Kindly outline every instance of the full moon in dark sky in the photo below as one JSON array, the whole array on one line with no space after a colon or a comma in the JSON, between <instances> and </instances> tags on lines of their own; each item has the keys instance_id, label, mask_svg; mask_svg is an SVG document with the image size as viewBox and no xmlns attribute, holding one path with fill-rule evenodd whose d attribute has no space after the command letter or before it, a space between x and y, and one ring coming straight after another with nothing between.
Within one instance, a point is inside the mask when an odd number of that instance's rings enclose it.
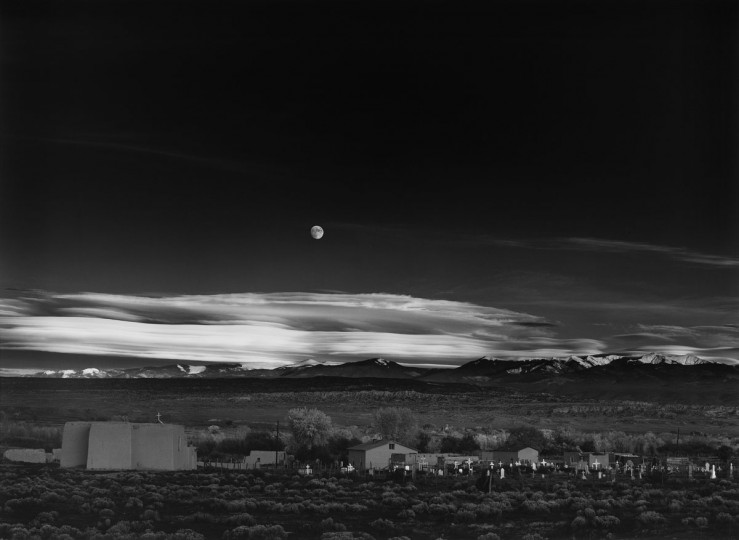
<instances>
[{"instance_id":1,"label":"full moon in dark sky","mask_svg":"<svg viewBox=\"0 0 739 540\"><path fill-rule=\"evenodd\" d=\"M324 235L324 231L322 227L316 225L311 228L311 236L315 239L320 239Z\"/></svg>"}]
</instances>

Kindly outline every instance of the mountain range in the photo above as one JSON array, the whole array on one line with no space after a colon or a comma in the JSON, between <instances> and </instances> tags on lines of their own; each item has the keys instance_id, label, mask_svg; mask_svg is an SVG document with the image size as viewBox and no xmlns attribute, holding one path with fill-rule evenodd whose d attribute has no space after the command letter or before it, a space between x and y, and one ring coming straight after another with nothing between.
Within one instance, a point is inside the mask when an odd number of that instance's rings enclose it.
<instances>
[{"instance_id":1,"label":"mountain range","mask_svg":"<svg viewBox=\"0 0 739 540\"><path fill-rule=\"evenodd\" d=\"M404 365L380 358L372 358L364 361L332 364L311 359L272 369L253 369L244 364L222 363L193 364L179 363L160 366L117 369L45 370L27 376L46 378L78 378L87 379L110 378L184 378L188 379L231 378L295 379L321 377L411 379L434 383L462 382L476 384L562 379L577 379L583 376L590 378L620 378L632 374L649 378L655 376L662 379L676 377L739 378L739 367L714 362L691 355L666 355L650 353L639 356L627 356L612 354L573 356L566 358L540 358L513 361L484 357L466 363L456 368L424 368Z\"/></svg>"}]
</instances>

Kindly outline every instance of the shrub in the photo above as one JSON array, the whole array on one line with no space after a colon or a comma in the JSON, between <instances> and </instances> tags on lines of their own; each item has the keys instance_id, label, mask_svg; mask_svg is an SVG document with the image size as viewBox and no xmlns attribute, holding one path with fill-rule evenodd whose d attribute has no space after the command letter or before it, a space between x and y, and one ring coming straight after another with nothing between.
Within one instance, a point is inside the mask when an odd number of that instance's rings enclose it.
<instances>
[{"instance_id":1,"label":"shrub","mask_svg":"<svg viewBox=\"0 0 739 540\"><path fill-rule=\"evenodd\" d=\"M531 500L523 501L522 508L529 513L536 513L540 514L549 513L549 507L545 502L541 501ZM588 511L593 509L587 509Z\"/></svg>"},{"instance_id":2,"label":"shrub","mask_svg":"<svg viewBox=\"0 0 739 540\"><path fill-rule=\"evenodd\" d=\"M55 517L57 517L53 514L55 514L59 515L55 512L41 512L36 516L36 520L40 523L52 523L55 521Z\"/></svg>"},{"instance_id":3,"label":"shrub","mask_svg":"<svg viewBox=\"0 0 739 540\"><path fill-rule=\"evenodd\" d=\"M455 521L462 523L470 523L474 521L476 516L475 512L470 511L466 510L459 510L455 515Z\"/></svg>"},{"instance_id":4,"label":"shrub","mask_svg":"<svg viewBox=\"0 0 739 540\"><path fill-rule=\"evenodd\" d=\"M333 518L328 518L321 521L319 527L322 532L333 532L331 531L341 532L346 531L346 526L338 522L334 522Z\"/></svg>"},{"instance_id":5,"label":"shrub","mask_svg":"<svg viewBox=\"0 0 739 540\"><path fill-rule=\"evenodd\" d=\"M224 532L224 540L283 540L287 538L287 532L279 525L266 526L264 525L257 525L253 526L239 526L232 530Z\"/></svg>"},{"instance_id":6,"label":"shrub","mask_svg":"<svg viewBox=\"0 0 739 540\"><path fill-rule=\"evenodd\" d=\"M241 513L235 514L228 517L224 522L230 525L247 525L251 526L256 525L256 521L254 517L248 513L243 512Z\"/></svg>"},{"instance_id":7,"label":"shrub","mask_svg":"<svg viewBox=\"0 0 739 540\"><path fill-rule=\"evenodd\" d=\"M665 518L657 512L651 511L647 511L642 513L638 516L638 520L645 525L660 525L665 522Z\"/></svg>"},{"instance_id":8,"label":"shrub","mask_svg":"<svg viewBox=\"0 0 739 540\"><path fill-rule=\"evenodd\" d=\"M501 540L499 536L500 535L490 532L484 534L477 537L477 540Z\"/></svg>"},{"instance_id":9,"label":"shrub","mask_svg":"<svg viewBox=\"0 0 739 540\"><path fill-rule=\"evenodd\" d=\"M144 520L154 520L158 521L159 519L159 513L151 509L146 509L142 514L141 518Z\"/></svg>"},{"instance_id":10,"label":"shrub","mask_svg":"<svg viewBox=\"0 0 739 540\"><path fill-rule=\"evenodd\" d=\"M728 524L730 524L734 522L734 518L729 514L725 512L722 512L717 514L716 519L719 523Z\"/></svg>"},{"instance_id":11,"label":"shrub","mask_svg":"<svg viewBox=\"0 0 739 540\"><path fill-rule=\"evenodd\" d=\"M178 529L175 533L171 535L171 540L204 540L205 537L200 533L197 532L190 529Z\"/></svg>"},{"instance_id":12,"label":"shrub","mask_svg":"<svg viewBox=\"0 0 739 540\"><path fill-rule=\"evenodd\" d=\"M13 540L24 540L30 537L30 532L26 528L19 524L17 524L11 528L9 532L10 534L9 538Z\"/></svg>"},{"instance_id":13,"label":"shrub","mask_svg":"<svg viewBox=\"0 0 739 540\"><path fill-rule=\"evenodd\" d=\"M604 528L609 528L616 527L620 525L620 521L617 517L610 515L605 515L601 516L597 516L594 520L595 527Z\"/></svg>"},{"instance_id":14,"label":"shrub","mask_svg":"<svg viewBox=\"0 0 739 540\"><path fill-rule=\"evenodd\" d=\"M371 522L370 525L373 528L379 531L387 533L394 532L396 528L394 523L391 521L383 518L379 518L376 520Z\"/></svg>"},{"instance_id":15,"label":"shrub","mask_svg":"<svg viewBox=\"0 0 739 540\"><path fill-rule=\"evenodd\" d=\"M452 504L431 504L429 507L429 514L439 514L456 513L456 506Z\"/></svg>"},{"instance_id":16,"label":"shrub","mask_svg":"<svg viewBox=\"0 0 739 540\"><path fill-rule=\"evenodd\" d=\"M49 450L53 448L60 448L62 440L62 427L37 426L23 422L14 422L3 419L0 425L0 440L9 446L20 446L28 448L43 448Z\"/></svg>"}]
</instances>

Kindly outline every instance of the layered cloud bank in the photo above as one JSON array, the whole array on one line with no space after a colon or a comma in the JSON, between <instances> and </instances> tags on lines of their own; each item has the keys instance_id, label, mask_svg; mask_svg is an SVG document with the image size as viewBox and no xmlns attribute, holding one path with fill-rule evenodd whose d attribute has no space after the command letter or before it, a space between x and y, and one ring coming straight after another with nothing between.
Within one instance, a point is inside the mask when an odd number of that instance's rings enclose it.
<instances>
[{"instance_id":1,"label":"layered cloud bank","mask_svg":"<svg viewBox=\"0 0 739 540\"><path fill-rule=\"evenodd\" d=\"M331 361L352 361L379 355L409 364L454 366L483 355L505 358L556 357L611 352L603 339L559 337L557 324L535 315L463 302L388 294L292 293L198 295L153 297L88 293L70 294L38 293L0 301L0 348L10 350L117 356L145 359L243 363L251 367L273 368L310 357ZM738 333L736 328L694 329L640 326L635 334L612 336L614 343L627 344L637 338L655 343L651 350L699 354L705 357L723 358L731 347L730 342ZM675 342L708 330L724 340L714 348L698 347L693 339L690 345ZM648 350L636 345L631 350Z\"/></svg>"},{"instance_id":2,"label":"layered cloud bank","mask_svg":"<svg viewBox=\"0 0 739 540\"><path fill-rule=\"evenodd\" d=\"M385 294L279 293L149 297L80 293L5 300L0 308L0 338L4 349L124 356L157 359L242 362L255 367L275 367L308 357L340 361L385 356L409 363L454 365L478 356L493 354L500 357L548 356L566 354L589 354L601 352L603 343L590 339L558 339L553 332L554 325L534 315L461 302Z\"/></svg>"}]
</instances>

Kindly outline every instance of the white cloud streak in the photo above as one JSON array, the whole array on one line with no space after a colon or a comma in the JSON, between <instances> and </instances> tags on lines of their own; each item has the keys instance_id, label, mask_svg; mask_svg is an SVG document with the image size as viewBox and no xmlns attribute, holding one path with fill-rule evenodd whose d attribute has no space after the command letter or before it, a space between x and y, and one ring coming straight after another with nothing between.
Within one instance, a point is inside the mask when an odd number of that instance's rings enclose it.
<instances>
[{"instance_id":1,"label":"white cloud streak","mask_svg":"<svg viewBox=\"0 0 739 540\"><path fill-rule=\"evenodd\" d=\"M614 253L631 253L638 252L660 254L680 261L717 267L732 268L739 268L739 258L702 253L679 247L657 245L646 243L617 241L593 238L569 238L558 241L561 247L573 249Z\"/></svg>"},{"instance_id":2,"label":"white cloud streak","mask_svg":"<svg viewBox=\"0 0 739 540\"><path fill-rule=\"evenodd\" d=\"M556 250L589 251L617 254L625 254L642 253L658 255L677 261L718 268L739 268L739 258L732 256L710 254L696 251L683 247L658 245L642 242L632 242L611 240L599 238L576 237L543 239L509 239L488 235L469 235L460 239L458 235L448 241L456 244L465 243L470 245L491 246L499 248L511 248L541 250Z\"/></svg>"},{"instance_id":3,"label":"white cloud streak","mask_svg":"<svg viewBox=\"0 0 739 540\"><path fill-rule=\"evenodd\" d=\"M435 300L388 294L267 293L149 297L87 293L45 296L28 301L0 319L0 341L5 349L27 350L205 362L212 361L240 362L255 367L275 367L309 357L346 361L382 356L411 364L458 364L486 354L512 358L545 355L591 354L601 352L604 344L595 340L558 339L547 321L534 315L462 302Z\"/></svg>"}]
</instances>

